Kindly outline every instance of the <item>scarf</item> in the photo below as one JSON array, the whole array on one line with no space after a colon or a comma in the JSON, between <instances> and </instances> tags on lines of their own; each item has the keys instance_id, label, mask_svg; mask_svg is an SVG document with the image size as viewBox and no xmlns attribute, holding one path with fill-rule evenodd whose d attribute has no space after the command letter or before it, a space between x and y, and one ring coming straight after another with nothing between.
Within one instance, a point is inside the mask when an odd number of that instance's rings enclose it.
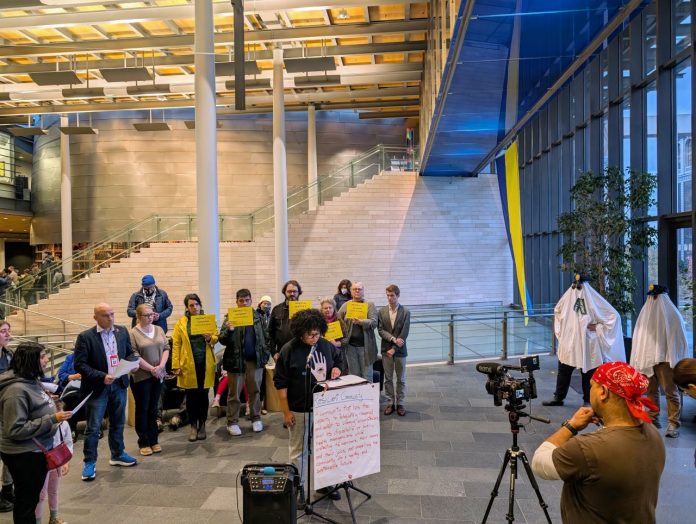
<instances>
[{"instance_id":1,"label":"scarf","mask_svg":"<svg viewBox=\"0 0 696 524\"><path fill-rule=\"evenodd\" d=\"M598 367L592 376L592 380L606 387L612 392L626 400L630 413L636 418L648 422L652 422L651 418L644 408L656 411L658 409L651 400L643 396L646 392L648 387L648 379L629 365L623 362L608 362Z\"/></svg>"}]
</instances>

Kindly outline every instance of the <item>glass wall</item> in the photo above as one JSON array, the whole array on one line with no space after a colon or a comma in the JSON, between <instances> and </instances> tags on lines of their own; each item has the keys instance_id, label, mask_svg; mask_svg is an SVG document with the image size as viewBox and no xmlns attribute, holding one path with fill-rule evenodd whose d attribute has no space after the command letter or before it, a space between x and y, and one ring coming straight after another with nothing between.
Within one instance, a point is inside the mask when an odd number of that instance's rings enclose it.
<instances>
[{"instance_id":1,"label":"glass wall","mask_svg":"<svg viewBox=\"0 0 696 524\"><path fill-rule=\"evenodd\" d=\"M650 282L669 286L674 302L694 301L692 297L684 296L682 278L686 270L691 279L693 224L692 149L694 80L692 74L696 56L692 49L691 21L696 13L696 3L688 0L653 0L594 54L556 94L545 109L533 118L519 134L523 221L528 272L526 278L534 303L555 303L573 277L561 273L558 248L564 241L558 232L556 219L560 213L570 210L569 190L578 172L616 166L625 170L648 171L658 176L654 205L644 211L644 220L658 229L658 245L646 251L646 260L633 266L639 286L634 298L636 311L640 311ZM542 264L533 258L548 253L551 262ZM539 136L550 139L539 144Z\"/></svg>"}]
</instances>

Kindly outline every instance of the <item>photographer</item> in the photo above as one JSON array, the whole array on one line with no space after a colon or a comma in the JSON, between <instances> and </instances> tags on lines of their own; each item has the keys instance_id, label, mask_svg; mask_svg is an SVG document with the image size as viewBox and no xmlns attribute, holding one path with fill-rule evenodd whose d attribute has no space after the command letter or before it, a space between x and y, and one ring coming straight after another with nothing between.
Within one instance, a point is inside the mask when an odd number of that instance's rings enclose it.
<instances>
[{"instance_id":1,"label":"photographer","mask_svg":"<svg viewBox=\"0 0 696 524\"><path fill-rule=\"evenodd\" d=\"M592 408L582 407L536 450L532 463L533 471L542 478L549 480L563 479L564 483L561 499L561 514L564 523L606 522L628 522L654 523L660 478L665 464L665 446L644 407L654 408L652 402L643 396L647 390L648 380L626 363L613 362L598 366L591 381L590 398ZM592 433L577 436L590 422L601 423L604 427Z\"/></svg>"}]
</instances>

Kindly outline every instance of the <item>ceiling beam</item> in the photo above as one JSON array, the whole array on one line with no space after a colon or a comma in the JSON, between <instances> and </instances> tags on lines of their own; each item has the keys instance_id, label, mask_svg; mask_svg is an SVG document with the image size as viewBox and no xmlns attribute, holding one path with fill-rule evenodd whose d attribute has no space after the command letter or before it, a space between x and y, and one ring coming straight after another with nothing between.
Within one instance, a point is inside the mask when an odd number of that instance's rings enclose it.
<instances>
[{"instance_id":1,"label":"ceiling beam","mask_svg":"<svg viewBox=\"0 0 696 524\"><path fill-rule=\"evenodd\" d=\"M14 30L32 28L63 27L73 25L88 25L104 23L129 23L168 19L192 19L194 15L194 6L190 3L186 5L132 8L123 9L119 8L114 8L98 11L81 11L64 13L44 14L37 13L29 15L0 18L0 30ZM248 14L301 9L326 9L340 7L364 6L364 0L256 0L244 11ZM213 3L213 12L214 16L227 15L232 16L232 7L229 2ZM379 5L403 4L403 0L378 0ZM33 7L46 8L45 4ZM109 2L95 2L102 5Z\"/></svg>"},{"instance_id":2,"label":"ceiling beam","mask_svg":"<svg viewBox=\"0 0 696 524\"><path fill-rule=\"evenodd\" d=\"M3 108L0 112L2 116L52 114L56 113L79 112L119 111L194 107L194 100L145 101L108 103L77 104L66 106L62 104L25 107ZM334 92L321 92L294 94L286 93L285 98L286 104L324 104L339 101L347 102L352 101L359 102L366 98L376 98L380 99L394 97L417 96L421 93L418 87L371 89ZM234 101L233 97L217 97L218 114L246 113L234 110L233 105ZM272 104L272 95L255 95L248 94L247 98L248 112L252 112L256 105Z\"/></svg>"},{"instance_id":3,"label":"ceiling beam","mask_svg":"<svg viewBox=\"0 0 696 524\"><path fill-rule=\"evenodd\" d=\"M246 43L265 42L287 42L295 40L322 39L341 37L354 37L393 33L425 32L428 27L428 20L412 20L407 22L402 21L378 22L367 24L350 24L327 27L323 26L251 31L246 31L245 38ZM68 53L77 53L161 48L166 47L192 47L194 42L194 35L178 35L176 36L160 36L145 38L134 38L111 40L87 41L58 44L30 45L17 45L0 48L0 57L41 56ZM231 32L214 34L214 43L218 45L231 44L234 36Z\"/></svg>"}]
</instances>

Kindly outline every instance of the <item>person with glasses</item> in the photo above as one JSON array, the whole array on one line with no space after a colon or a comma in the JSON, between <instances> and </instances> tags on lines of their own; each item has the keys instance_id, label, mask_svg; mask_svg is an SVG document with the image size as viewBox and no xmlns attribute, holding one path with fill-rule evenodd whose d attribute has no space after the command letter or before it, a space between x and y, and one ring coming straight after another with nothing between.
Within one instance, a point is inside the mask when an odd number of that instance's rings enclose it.
<instances>
[{"instance_id":1,"label":"person with glasses","mask_svg":"<svg viewBox=\"0 0 696 524\"><path fill-rule=\"evenodd\" d=\"M282 303L277 304L272 310L270 316L267 329L268 338L267 343L268 347L268 351L276 361L279 356L279 352L286 343L292 339L292 335L290 326L289 305L289 301L297 301L302 294L302 289L298 281L294 280L289 280L282 286L282 292L285 299Z\"/></svg>"},{"instance_id":2,"label":"person with glasses","mask_svg":"<svg viewBox=\"0 0 696 524\"><path fill-rule=\"evenodd\" d=\"M169 346L165 333L161 327L153 324L155 315L152 306L142 303L136 309L137 324L130 331L130 338L134 353L140 356L139 367L132 376L131 387L135 401L135 426L141 455L146 456L161 452L162 448L158 442L157 412L162 386L162 381L166 373L166 365L169 355Z\"/></svg>"},{"instance_id":3,"label":"person with glasses","mask_svg":"<svg viewBox=\"0 0 696 524\"><path fill-rule=\"evenodd\" d=\"M340 376L343 363L341 352L321 336L326 333L327 324L321 312L316 309L302 310L294 315L290 323L292 339L283 346L276 364L274 382L278 392L285 423L289 431L289 459L299 470L302 488L298 498L302 501L307 468L309 468L308 431L311 426L311 413L313 405L313 391L317 383ZM341 497L336 491L331 498Z\"/></svg>"}]
</instances>

